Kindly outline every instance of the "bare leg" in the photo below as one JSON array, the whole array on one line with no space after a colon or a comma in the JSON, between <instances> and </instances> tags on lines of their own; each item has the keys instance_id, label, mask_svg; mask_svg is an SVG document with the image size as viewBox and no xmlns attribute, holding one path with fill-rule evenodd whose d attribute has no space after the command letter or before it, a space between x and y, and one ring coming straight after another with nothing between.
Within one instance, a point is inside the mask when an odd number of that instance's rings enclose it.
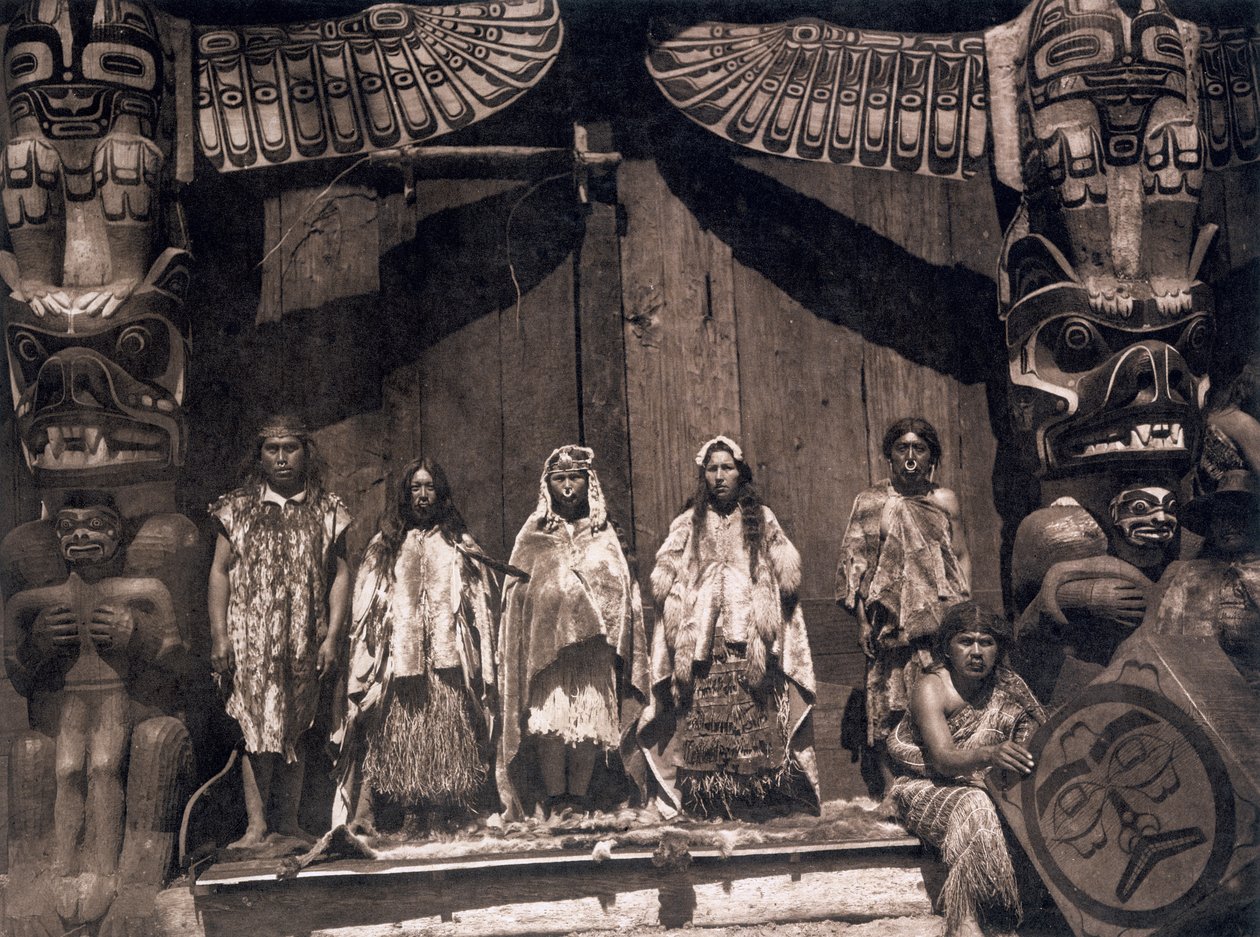
<instances>
[{"instance_id":1,"label":"bare leg","mask_svg":"<svg viewBox=\"0 0 1260 937\"><path fill-rule=\"evenodd\" d=\"M566 775L567 747L561 739L553 736L536 736L536 740L540 771L546 793L550 797L562 796L567 791Z\"/></svg>"},{"instance_id":2,"label":"bare leg","mask_svg":"<svg viewBox=\"0 0 1260 937\"><path fill-rule=\"evenodd\" d=\"M87 697L92 713L88 727L87 748L87 783L82 854L86 868L79 869L79 915L83 922L96 920L104 914L113 898L116 887L116 873L123 840L124 811L123 762L130 735L129 700L120 686Z\"/></svg>"},{"instance_id":3,"label":"bare leg","mask_svg":"<svg viewBox=\"0 0 1260 937\"><path fill-rule=\"evenodd\" d=\"M376 829L374 823L374 806L370 783L361 782L355 806L354 815L349 825L350 830L360 835L371 836L376 835Z\"/></svg>"},{"instance_id":4,"label":"bare leg","mask_svg":"<svg viewBox=\"0 0 1260 937\"><path fill-rule=\"evenodd\" d=\"M53 867L57 900L57 911L61 918L72 926L90 922L79 914L83 890L89 883L80 880L95 874L91 864L95 859L95 854L82 864L79 843L84 830L87 800L87 762L88 754L87 731L91 697L80 691L68 690L62 697L57 727L56 756L55 845Z\"/></svg>"},{"instance_id":5,"label":"bare leg","mask_svg":"<svg viewBox=\"0 0 1260 937\"><path fill-rule=\"evenodd\" d=\"M568 792L578 797L585 797L596 760L599 753L599 747L592 741L579 742L576 747L568 750L569 759L568 772Z\"/></svg>"},{"instance_id":6,"label":"bare leg","mask_svg":"<svg viewBox=\"0 0 1260 937\"><path fill-rule=\"evenodd\" d=\"M247 752L242 762L242 782L248 821L244 836L230 844L228 848L252 848L262 844L267 834L267 805L270 795L273 770L277 756L272 753L259 753Z\"/></svg>"},{"instance_id":7,"label":"bare leg","mask_svg":"<svg viewBox=\"0 0 1260 937\"><path fill-rule=\"evenodd\" d=\"M314 842L314 838L300 827L298 819L305 772L305 759L300 755L294 763L284 763L281 757L277 755L272 790L275 821L274 830L280 834Z\"/></svg>"}]
</instances>

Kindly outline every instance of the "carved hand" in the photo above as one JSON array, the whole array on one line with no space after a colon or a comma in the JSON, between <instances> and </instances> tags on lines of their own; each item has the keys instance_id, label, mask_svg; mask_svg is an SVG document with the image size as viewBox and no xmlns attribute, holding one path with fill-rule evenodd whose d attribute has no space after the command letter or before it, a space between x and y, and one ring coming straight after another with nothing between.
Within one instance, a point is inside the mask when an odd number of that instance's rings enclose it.
<instances>
[{"instance_id":1,"label":"carved hand","mask_svg":"<svg viewBox=\"0 0 1260 937\"><path fill-rule=\"evenodd\" d=\"M92 639L101 650L124 649L128 647L135 630L134 618L130 610L125 607L110 605L98 606L93 612L88 625Z\"/></svg>"},{"instance_id":2,"label":"carved hand","mask_svg":"<svg viewBox=\"0 0 1260 937\"><path fill-rule=\"evenodd\" d=\"M1059 586L1057 597L1061 606L1087 612L1094 616L1108 619L1127 630L1135 628L1141 623L1146 609L1146 595L1144 590L1134 583L1114 578L1080 579L1064 583Z\"/></svg>"},{"instance_id":3,"label":"carved hand","mask_svg":"<svg viewBox=\"0 0 1260 937\"><path fill-rule=\"evenodd\" d=\"M42 656L51 656L58 653L62 653L78 644L78 623L70 607L66 605L52 605L43 608L38 612L33 622L31 634L33 644Z\"/></svg>"}]
</instances>

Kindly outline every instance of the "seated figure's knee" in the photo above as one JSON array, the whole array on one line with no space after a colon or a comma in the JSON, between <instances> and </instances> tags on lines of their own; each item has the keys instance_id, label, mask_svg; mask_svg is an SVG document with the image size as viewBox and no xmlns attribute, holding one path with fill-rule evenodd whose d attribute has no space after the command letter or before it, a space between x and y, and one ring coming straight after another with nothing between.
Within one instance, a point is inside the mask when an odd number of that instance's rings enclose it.
<instances>
[{"instance_id":1,"label":"seated figure's knee","mask_svg":"<svg viewBox=\"0 0 1260 937\"><path fill-rule=\"evenodd\" d=\"M181 720L169 716L158 716L143 721L135 727L132 734L128 775L132 778L142 777L150 780L159 798L180 798L182 785L192 778L193 758L191 742L187 728Z\"/></svg>"}]
</instances>

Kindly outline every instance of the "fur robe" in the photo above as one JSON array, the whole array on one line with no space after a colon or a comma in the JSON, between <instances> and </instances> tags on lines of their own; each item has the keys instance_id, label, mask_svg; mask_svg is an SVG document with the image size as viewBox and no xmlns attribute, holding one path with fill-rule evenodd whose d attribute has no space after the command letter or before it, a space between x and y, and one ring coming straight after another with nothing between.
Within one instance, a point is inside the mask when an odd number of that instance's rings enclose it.
<instances>
[{"instance_id":1,"label":"fur robe","mask_svg":"<svg viewBox=\"0 0 1260 937\"><path fill-rule=\"evenodd\" d=\"M969 596L969 588L953 548L949 514L928 496L903 497L886 478L857 495L842 542L836 580L836 599L842 606L858 615L861 644L868 657L867 689L868 743L874 745L889 735L908 703L914 680L930 662L928 639L935 634L946 609Z\"/></svg>"},{"instance_id":2,"label":"fur robe","mask_svg":"<svg viewBox=\"0 0 1260 937\"><path fill-rule=\"evenodd\" d=\"M712 660L715 629L720 619L725 641L747 643L746 681L756 686L771 669L782 671L788 700L788 753L808 780L817 802L818 782L809 717L815 698L815 680L803 615L796 600L800 582L800 557L769 508L763 507L763 535L756 579L749 575L749 559L739 510L727 517L708 511L698 544L693 537L693 511L689 509L674 519L667 539L658 552L650 581L659 616L653 635L651 673L653 691L640 734L651 769L665 796L676 810L682 808L676 768L684 715L677 704L693 681L695 665Z\"/></svg>"},{"instance_id":3,"label":"fur robe","mask_svg":"<svg viewBox=\"0 0 1260 937\"><path fill-rule=\"evenodd\" d=\"M636 763L634 728L648 691L647 651L640 593L614 527L607 520L593 484L591 516L567 525L551 512L544 479L539 505L519 533L509 562L529 574L529 582L513 578L505 586L498 652L503 710L503 729L500 738L496 776L506 815L515 819L524 813L524 803L533 800L533 770L521 751L533 685L541 673L556 662L562 650L599 640L615 652L620 713L622 762L633 777Z\"/></svg>"},{"instance_id":4,"label":"fur robe","mask_svg":"<svg viewBox=\"0 0 1260 937\"><path fill-rule=\"evenodd\" d=\"M370 542L355 580L345 711L331 738L339 775L334 811L334 826L353 813L366 721L383 717L394 678L430 676L437 670L457 671L478 712L478 735L489 740L493 725L493 695L496 682L495 651L496 588L488 570L461 552L437 531L410 530L391 569L386 569L380 534ZM481 552L473 538L465 533L460 546L469 551Z\"/></svg>"}]
</instances>

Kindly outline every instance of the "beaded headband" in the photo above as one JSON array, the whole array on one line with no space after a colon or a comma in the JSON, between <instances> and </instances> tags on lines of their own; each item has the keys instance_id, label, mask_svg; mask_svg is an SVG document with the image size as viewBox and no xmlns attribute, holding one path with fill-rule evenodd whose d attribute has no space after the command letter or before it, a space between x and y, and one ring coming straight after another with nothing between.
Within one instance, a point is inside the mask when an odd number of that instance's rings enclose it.
<instances>
[{"instance_id":1,"label":"beaded headband","mask_svg":"<svg viewBox=\"0 0 1260 937\"><path fill-rule=\"evenodd\" d=\"M309 429L301 420L290 416L276 415L267 419L259 429L257 435L263 439L289 436L302 437L309 435Z\"/></svg>"},{"instance_id":2,"label":"beaded headband","mask_svg":"<svg viewBox=\"0 0 1260 937\"><path fill-rule=\"evenodd\" d=\"M711 448L718 443L723 443L729 448L734 459L738 462L744 462L742 450L738 444L725 435L717 435L703 444L695 457L695 461L698 466L703 466Z\"/></svg>"},{"instance_id":3,"label":"beaded headband","mask_svg":"<svg viewBox=\"0 0 1260 937\"><path fill-rule=\"evenodd\" d=\"M545 462L544 471L546 475L557 473L573 471L590 471L594 460L594 453L592 449L576 445L567 445L554 450Z\"/></svg>"}]
</instances>

